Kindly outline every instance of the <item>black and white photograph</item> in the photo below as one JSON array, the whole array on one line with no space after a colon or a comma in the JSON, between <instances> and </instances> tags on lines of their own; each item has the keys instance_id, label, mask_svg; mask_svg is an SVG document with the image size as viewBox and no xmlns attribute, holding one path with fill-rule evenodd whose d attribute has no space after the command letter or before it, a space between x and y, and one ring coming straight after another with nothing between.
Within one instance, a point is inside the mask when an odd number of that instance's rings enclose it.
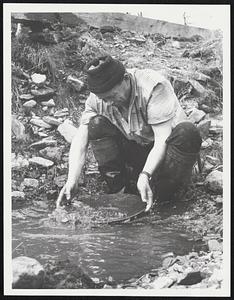
<instances>
[{"instance_id":1,"label":"black and white photograph","mask_svg":"<svg viewBox=\"0 0 234 300\"><path fill-rule=\"evenodd\" d=\"M230 296L230 5L119 4L41 4L5 3L3 16L4 28L4 96L3 100L4 112L4 295L47 295L180 296Z\"/></svg>"}]
</instances>

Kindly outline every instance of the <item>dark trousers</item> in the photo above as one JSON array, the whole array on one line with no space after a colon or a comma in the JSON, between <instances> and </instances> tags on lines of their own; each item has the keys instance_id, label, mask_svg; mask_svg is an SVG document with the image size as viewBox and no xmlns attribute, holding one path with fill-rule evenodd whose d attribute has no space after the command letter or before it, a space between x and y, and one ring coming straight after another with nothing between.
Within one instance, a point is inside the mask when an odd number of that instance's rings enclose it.
<instances>
[{"instance_id":1,"label":"dark trousers","mask_svg":"<svg viewBox=\"0 0 234 300\"><path fill-rule=\"evenodd\" d=\"M153 143L143 146L133 141L126 139L124 135L105 117L98 115L91 119L89 125L89 140L92 146L93 151L99 167L99 171L106 181L111 193L115 193L119 191L125 186L125 192L132 193L137 193L136 184L138 177L144 166L149 153L153 146ZM167 147L164 159L157 170L153 175L151 185L156 197L158 201L167 201L171 200L177 191L181 188L187 185L191 176L192 169L200 150L201 143L201 139L198 129L190 122L182 122L175 127L166 141Z\"/></svg>"}]
</instances>

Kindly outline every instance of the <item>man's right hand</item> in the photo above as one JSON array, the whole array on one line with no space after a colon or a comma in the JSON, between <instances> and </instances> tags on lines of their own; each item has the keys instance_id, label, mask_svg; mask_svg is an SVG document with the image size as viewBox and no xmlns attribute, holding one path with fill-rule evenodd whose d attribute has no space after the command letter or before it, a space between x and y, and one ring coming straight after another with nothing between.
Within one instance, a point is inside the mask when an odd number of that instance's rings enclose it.
<instances>
[{"instance_id":1,"label":"man's right hand","mask_svg":"<svg viewBox=\"0 0 234 300\"><path fill-rule=\"evenodd\" d=\"M71 198L71 195L75 187L75 184L68 181L66 183L61 190L59 194L58 198L56 202L56 206L57 208L61 207L61 204L65 197L68 202Z\"/></svg>"}]
</instances>

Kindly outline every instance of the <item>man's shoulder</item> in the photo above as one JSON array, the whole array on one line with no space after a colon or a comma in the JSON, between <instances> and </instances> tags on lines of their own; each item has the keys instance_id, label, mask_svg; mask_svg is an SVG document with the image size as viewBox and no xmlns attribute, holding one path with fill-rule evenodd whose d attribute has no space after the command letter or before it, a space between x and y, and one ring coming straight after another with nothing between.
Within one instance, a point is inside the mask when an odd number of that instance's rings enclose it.
<instances>
[{"instance_id":1,"label":"man's shoulder","mask_svg":"<svg viewBox=\"0 0 234 300\"><path fill-rule=\"evenodd\" d=\"M157 83L162 82L167 80L167 79L163 70L156 70L147 68L141 69L135 68L131 68L133 69L127 69L128 72L134 76L137 81L141 82L150 81L153 83Z\"/></svg>"}]
</instances>

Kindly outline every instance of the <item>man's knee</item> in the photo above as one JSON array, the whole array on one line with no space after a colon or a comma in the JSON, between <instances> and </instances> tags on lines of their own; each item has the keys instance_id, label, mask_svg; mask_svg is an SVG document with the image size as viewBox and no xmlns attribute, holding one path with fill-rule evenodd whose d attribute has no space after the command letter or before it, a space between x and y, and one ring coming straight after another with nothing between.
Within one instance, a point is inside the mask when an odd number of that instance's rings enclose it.
<instances>
[{"instance_id":1,"label":"man's knee","mask_svg":"<svg viewBox=\"0 0 234 300\"><path fill-rule=\"evenodd\" d=\"M201 146L202 140L199 131L195 125L193 123L189 122L182 122L175 127L170 135L167 140L167 144L171 144L175 146L181 151L189 153L195 153L199 152Z\"/></svg>"},{"instance_id":2,"label":"man's knee","mask_svg":"<svg viewBox=\"0 0 234 300\"><path fill-rule=\"evenodd\" d=\"M92 117L89 122L88 128L88 132L89 140L95 140L100 139L105 137L110 136L116 135L117 130L114 126L108 119L103 116L99 115Z\"/></svg>"}]
</instances>

